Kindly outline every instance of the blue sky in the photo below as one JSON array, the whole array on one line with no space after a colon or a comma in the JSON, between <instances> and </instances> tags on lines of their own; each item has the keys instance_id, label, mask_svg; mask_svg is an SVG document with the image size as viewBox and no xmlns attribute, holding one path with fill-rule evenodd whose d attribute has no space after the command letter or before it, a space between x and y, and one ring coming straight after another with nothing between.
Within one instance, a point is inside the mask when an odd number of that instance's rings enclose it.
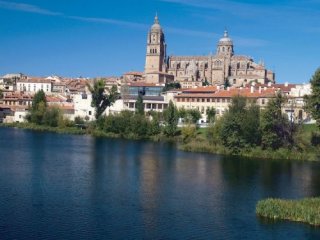
<instances>
[{"instance_id":1,"label":"blue sky","mask_svg":"<svg viewBox=\"0 0 320 240\"><path fill-rule=\"evenodd\" d=\"M57 75L74 77L117 76L132 70L143 71L145 61L146 41L146 35L153 22L154 16L157 11L166 36L169 55L207 55L211 52L215 52L217 42L226 27L234 42L236 54L252 56L256 61L263 60L268 68L275 71L277 81L281 83L285 82L296 83L308 82L320 63L320 0L267 0L263 1L251 0L125 0L112 1L108 0L0 0L0 74L20 72L35 76Z\"/></svg>"}]
</instances>

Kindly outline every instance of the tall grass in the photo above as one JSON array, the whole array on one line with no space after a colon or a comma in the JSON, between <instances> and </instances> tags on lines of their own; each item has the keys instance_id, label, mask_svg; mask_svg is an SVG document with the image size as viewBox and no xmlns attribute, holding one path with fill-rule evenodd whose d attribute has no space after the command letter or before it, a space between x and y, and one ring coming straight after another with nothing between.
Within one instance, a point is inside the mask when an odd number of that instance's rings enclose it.
<instances>
[{"instance_id":1,"label":"tall grass","mask_svg":"<svg viewBox=\"0 0 320 240\"><path fill-rule=\"evenodd\" d=\"M256 213L258 216L276 219L288 220L293 221L307 223L316 226L320 226L320 197L316 198L307 198L300 200L289 200L275 199L271 198L259 201L256 206Z\"/></svg>"}]
</instances>

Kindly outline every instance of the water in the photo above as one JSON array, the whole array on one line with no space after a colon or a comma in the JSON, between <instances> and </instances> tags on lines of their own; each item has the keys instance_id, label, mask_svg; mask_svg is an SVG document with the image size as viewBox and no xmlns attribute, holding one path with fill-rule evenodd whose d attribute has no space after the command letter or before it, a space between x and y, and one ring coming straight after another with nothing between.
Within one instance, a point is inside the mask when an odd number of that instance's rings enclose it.
<instances>
[{"instance_id":1,"label":"water","mask_svg":"<svg viewBox=\"0 0 320 240\"><path fill-rule=\"evenodd\" d=\"M87 136L75 136L33 132L25 130L0 128L0 239L283 239L320 239L320 230L303 224L283 221L277 222L268 222L255 216L255 204L260 199L268 197L295 198L320 196L320 163L252 160L182 152L170 144L109 139L97 139Z\"/></svg>"}]
</instances>

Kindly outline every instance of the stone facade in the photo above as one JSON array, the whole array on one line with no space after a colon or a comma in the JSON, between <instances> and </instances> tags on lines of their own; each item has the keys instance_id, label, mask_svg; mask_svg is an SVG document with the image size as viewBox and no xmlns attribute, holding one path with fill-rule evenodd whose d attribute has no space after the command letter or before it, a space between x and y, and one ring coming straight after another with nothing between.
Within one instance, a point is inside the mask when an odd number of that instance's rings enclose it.
<instances>
[{"instance_id":1,"label":"stone facade","mask_svg":"<svg viewBox=\"0 0 320 240\"><path fill-rule=\"evenodd\" d=\"M207 82L214 85L223 85L227 82L233 86L242 86L251 82L255 82L263 84L270 82L275 84L275 74L271 71L266 69L263 63L255 63L251 57L234 54L234 47L232 39L228 35L227 30L219 41L217 45L216 55L198 56L172 56L166 57L166 46L164 33L159 23L157 15L155 21L151 28L150 32L148 33L147 46L146 63L145 67L146 81L152 83L160 83L166 82L167 78L186 84L186 82L194 82L188 85L202 85L195 82Z\"/></svg>"}]
</instances>

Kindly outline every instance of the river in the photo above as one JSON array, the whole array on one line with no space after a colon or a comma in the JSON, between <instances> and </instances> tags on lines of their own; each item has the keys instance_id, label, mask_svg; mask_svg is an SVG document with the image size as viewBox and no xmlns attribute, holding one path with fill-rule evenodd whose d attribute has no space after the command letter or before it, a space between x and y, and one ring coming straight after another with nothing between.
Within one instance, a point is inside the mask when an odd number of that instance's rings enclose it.
<instances>
[{"instance_id":1,"label":"river","mask_svg":"<svg viewBox=\"0 0 320 240\"><path fill-rule=\"evenodd\" d=\"M173 144L98 138L86 136L63 135L0 127L0 239L282 239L320 239L320 229L303 224L284 221L271 222L255 216L255 206L257 201L267 197L296 198L320 196L320 162L292 162L284 160L257 160L206 154L180 152Z\"/></svg>"}]
</instances>

